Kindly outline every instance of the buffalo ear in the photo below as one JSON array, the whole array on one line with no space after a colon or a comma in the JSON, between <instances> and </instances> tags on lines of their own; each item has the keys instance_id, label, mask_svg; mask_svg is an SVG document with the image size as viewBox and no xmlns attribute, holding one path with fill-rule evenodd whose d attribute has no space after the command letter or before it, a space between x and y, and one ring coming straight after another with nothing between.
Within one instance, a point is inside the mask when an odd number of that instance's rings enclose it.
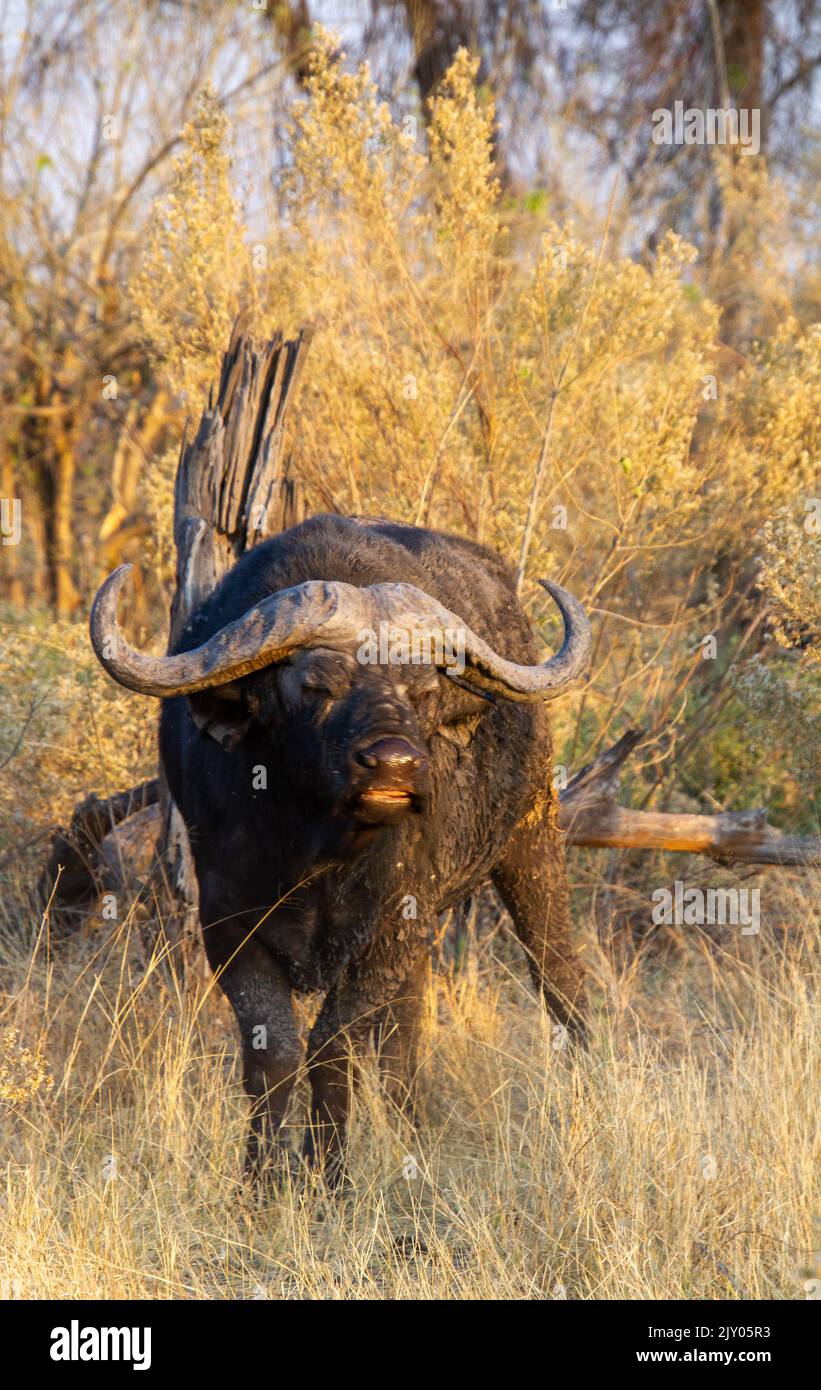
<instances>
[{"instance_id":1,"label":"buffalo ear","mask_svg":"<svg viewBox=\"0 0 821 1390\"><path fill-rule=\"evenodd\" d=\"M466 748L470 745L483 716L494 702L493 697L489 697L467 683L451 675L448 681L439 724L435 733L458 748Z\"/></svg>"},{"instance_id":2,"label":"buffalo ear","mask_svg":"<svg viewBox=\"0 0 821 1390\"><path fill-rule=\"evenodd\" d=\"M230 751L235 748L250 727L252 716L245 706L233 693L227 698L221 698L218 694L206 691L188 697L189 708L193 719L199 731L215 740L223 750Z\"/></svg>"},{"instance_id":3,"label":"buffalo ear","mask_svg":"<svg viewBox=\"0 0 821 1390\"><path fill-rule=\"evenodd\" d=\"M489 707L496 703L494 695L484 691L448 672L448 679L445 683L445 694L443 703L441 723L446 724L458 723L486 713Z\"/></svg>"}]
</instances>

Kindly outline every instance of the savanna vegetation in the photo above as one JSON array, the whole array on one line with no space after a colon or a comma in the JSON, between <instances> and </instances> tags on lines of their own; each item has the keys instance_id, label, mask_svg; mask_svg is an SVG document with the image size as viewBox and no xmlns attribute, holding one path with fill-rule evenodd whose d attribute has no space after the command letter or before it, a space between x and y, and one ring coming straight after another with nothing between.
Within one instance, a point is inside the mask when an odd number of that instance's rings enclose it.
<instances>
[{"instance_id":1,"label":"savanna vegetation","mask_svg":"<svg viewBox=\"0 0 821 1390\"><path fill-rule=\"evenodd\" d=\"M40 878L51 833L90 790L109 795L157 771L153 712L104 677L89 649L85 621L96 584L121 559L136 561L128 625L143 645L163 649L173 588L172 485L186 420L195 428L236 320L258 337L316 325L288 428L289 465L312 510L377 513L460 532L497 547L518 570L522 599L546 648L556 631L538 576L555 577L585 603L596 633L590 680L553 708L558 784L631 727L646 731L624 777L623 800L643 809L710 812L768 805L772 823L804 835L818 834L821 305L813 199L819 160L811 129L819 39L811 5L615 1L567 15L545 6L371 5L346 48L306 5L75 4L2 8L0 496L21 502L18 544L7 507L0 563L0 1105L3 1112L0 1281L18 1297L803 1298L820 1275L813 1170L817 1080L818 881L812 870L720 866L700 857L613 849L569 851L574 911L593 986L590 1051L572 1057L556 1046L498 905L489 899L443 929L431 972L417 1131L389 1108L372 1071L359 1091L351 1148L351 1187L341 1199L311 1180L261 1204L239 1182L246 1117L231 1013L205 972L176 973L158 923L169 907L139 876L65 941L53 932ZM673 882L760 890L760 931L653 923L651 894ZM675 102L760 109L762 147L653 145L651 112Z\"/></svg>"}]
</instances>

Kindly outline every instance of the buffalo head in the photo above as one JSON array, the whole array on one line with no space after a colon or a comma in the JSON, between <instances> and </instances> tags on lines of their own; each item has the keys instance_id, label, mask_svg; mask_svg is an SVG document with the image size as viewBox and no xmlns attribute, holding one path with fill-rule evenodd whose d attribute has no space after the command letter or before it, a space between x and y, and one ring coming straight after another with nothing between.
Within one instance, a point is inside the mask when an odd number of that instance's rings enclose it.
<instances>
[{"instance_id":1,"label":"buffalo head","mask_svg":"<svg viewBox=\"0 0 821 1390\"><path fill-rule=\"evenodd\" d=\"M543 665L523 665L505 660L457 616L428 594L408 583L383 583L362 587L316 579L272 594L192 650L157 658L136 651L125 641L116 619L117 597L130 566L121 566L102 584L91 613L91 642L100 661L114 679L129 689L159 697L187 696L198 727L230 750L253 721L273 734L282 771L324 812L353 822L366 831L426 810L431 739L435 731L481 711L495 697L526 703L553 698L586 667L590 653L590 627L580 603L558 585L542 580L563 614L565 633L560 651Z\"/></svg>"}]
</instances>

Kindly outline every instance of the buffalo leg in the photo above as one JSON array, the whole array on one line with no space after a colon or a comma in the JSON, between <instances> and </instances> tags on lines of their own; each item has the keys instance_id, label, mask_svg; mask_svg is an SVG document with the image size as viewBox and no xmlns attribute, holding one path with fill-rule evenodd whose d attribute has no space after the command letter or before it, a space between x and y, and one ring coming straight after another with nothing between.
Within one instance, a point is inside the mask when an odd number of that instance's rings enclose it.
<instances>
[{"instance_id":1,"label":"buffalo leg","mask_svg":"<svg viewBox=\"0 0 821 1390\"><path fill-rule=\"evenodd\" d=\"M381 1069L386 1091L395 1104L404 1109L409 1118L413 1119L420 1028L429 975L429 957L424 953L403 986L378 1015L374 1031Z\"/></svg>"},{"instance_id":2,"label":"buffalo leg","mask_svg":"<svg viewBox=\"0 0 821 1390\"><path fill-rule=\"evenodd\" d=\"M333 1183L341 1174L341 1161L346 1137L351 1098L352 1072L356 1056L364 1052L372 1026L372 1018L355 1014L350 1006L355 1002L348 982L341 982L328 995L311 1032L308 1044L308 1063L312 1095L309 1129L305 1139L304 1155L308 1163L324 1170L326 1178Z\"/></svg>"},{"instance_id":3,"label":"buffalo leg","mask_svg":"<svg viewBox=\"0 0 821 1390\"><path fill-rule=\"evenodd\" d=\"M554 815L554 804L550 802L521 821L511 836L504 856L493 871L493 880L512 918L515 930L527 953L533 980L550 1012L572 1034L582 1034L585 1001L584 974L573 940L563 842Z\"/></svg>"},{"instance_id":4,"label":"buffalo leg","mask_svg":"<svg viewBox=\"0 0 821 1390\"><path fill-rule=\"evenodd\" d=\"M380 937L362 959L349 969L327 998L309 1038L308 1056L312 1091L311 1124L305 1147L306 1160L323 1168L331 1182L341 1174L356 1062L374 1036L382 1046L381 1063L395 1097L407 1100L415 1064L416 1041L423 995L426 937L416 930L402 941ZM397 989L397 975L406 982Z\"/></svg>"},{"instance_id":5,"label":"buffalo leg","mask_svg":"<svg viewBox=\"0 0 821 1390\"><path fill-rule=\"evenodd\" d=\"M265 947L253 939L245 939L236 931L217 928L205 932L206 948L210 964L233 1008L241 1034L244 1086L251 1103L250 1126L246 1157L246 1173L254 1178L274 1172L277 1160L288 1156L279 1134L303 1052L293 1012L291 990L283 971Z\"/></svg>"}]
</instances>

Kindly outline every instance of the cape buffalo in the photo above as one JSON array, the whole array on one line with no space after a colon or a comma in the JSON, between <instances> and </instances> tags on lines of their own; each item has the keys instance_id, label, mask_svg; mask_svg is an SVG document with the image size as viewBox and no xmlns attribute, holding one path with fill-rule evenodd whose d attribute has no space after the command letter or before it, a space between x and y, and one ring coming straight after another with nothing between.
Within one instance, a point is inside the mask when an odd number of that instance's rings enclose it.
<instances>
[{"instance_id":1,"label":"cape buffalo","mask_svg":"<svg viewBox=\"0 0 821 1390\"><path fill-rule=\"evenodd\" d=\"M208 959L235 1011L242 1039L245 1085L253 1106L247 1165L254 1173L283 1155L278 1134L303 1051L292 1008L293 992L326 992L308 1043L313 1108L304 1157L339 1170L349 1105L350 1057L376 1039L388 1088L408 1100L431 933L439 914L492 878L526 951L535 983L556 1019L575 1032L582 1026L583 984L573 944L545 705L584 670L590 655L590 628L581 605L556 584L541 580L561 610L566 632L558 654L541 666L510 569L496 553L467 539L378 519L317 516L247 552L192 616L173 653L156 659L130 648L117 625L115 606L128 566L109 576L94 602L91 641L106 671L127 688L163 699L159 747L170 791L187 827L199 886L200 916Z\"/></svg>"}]
</instances>

